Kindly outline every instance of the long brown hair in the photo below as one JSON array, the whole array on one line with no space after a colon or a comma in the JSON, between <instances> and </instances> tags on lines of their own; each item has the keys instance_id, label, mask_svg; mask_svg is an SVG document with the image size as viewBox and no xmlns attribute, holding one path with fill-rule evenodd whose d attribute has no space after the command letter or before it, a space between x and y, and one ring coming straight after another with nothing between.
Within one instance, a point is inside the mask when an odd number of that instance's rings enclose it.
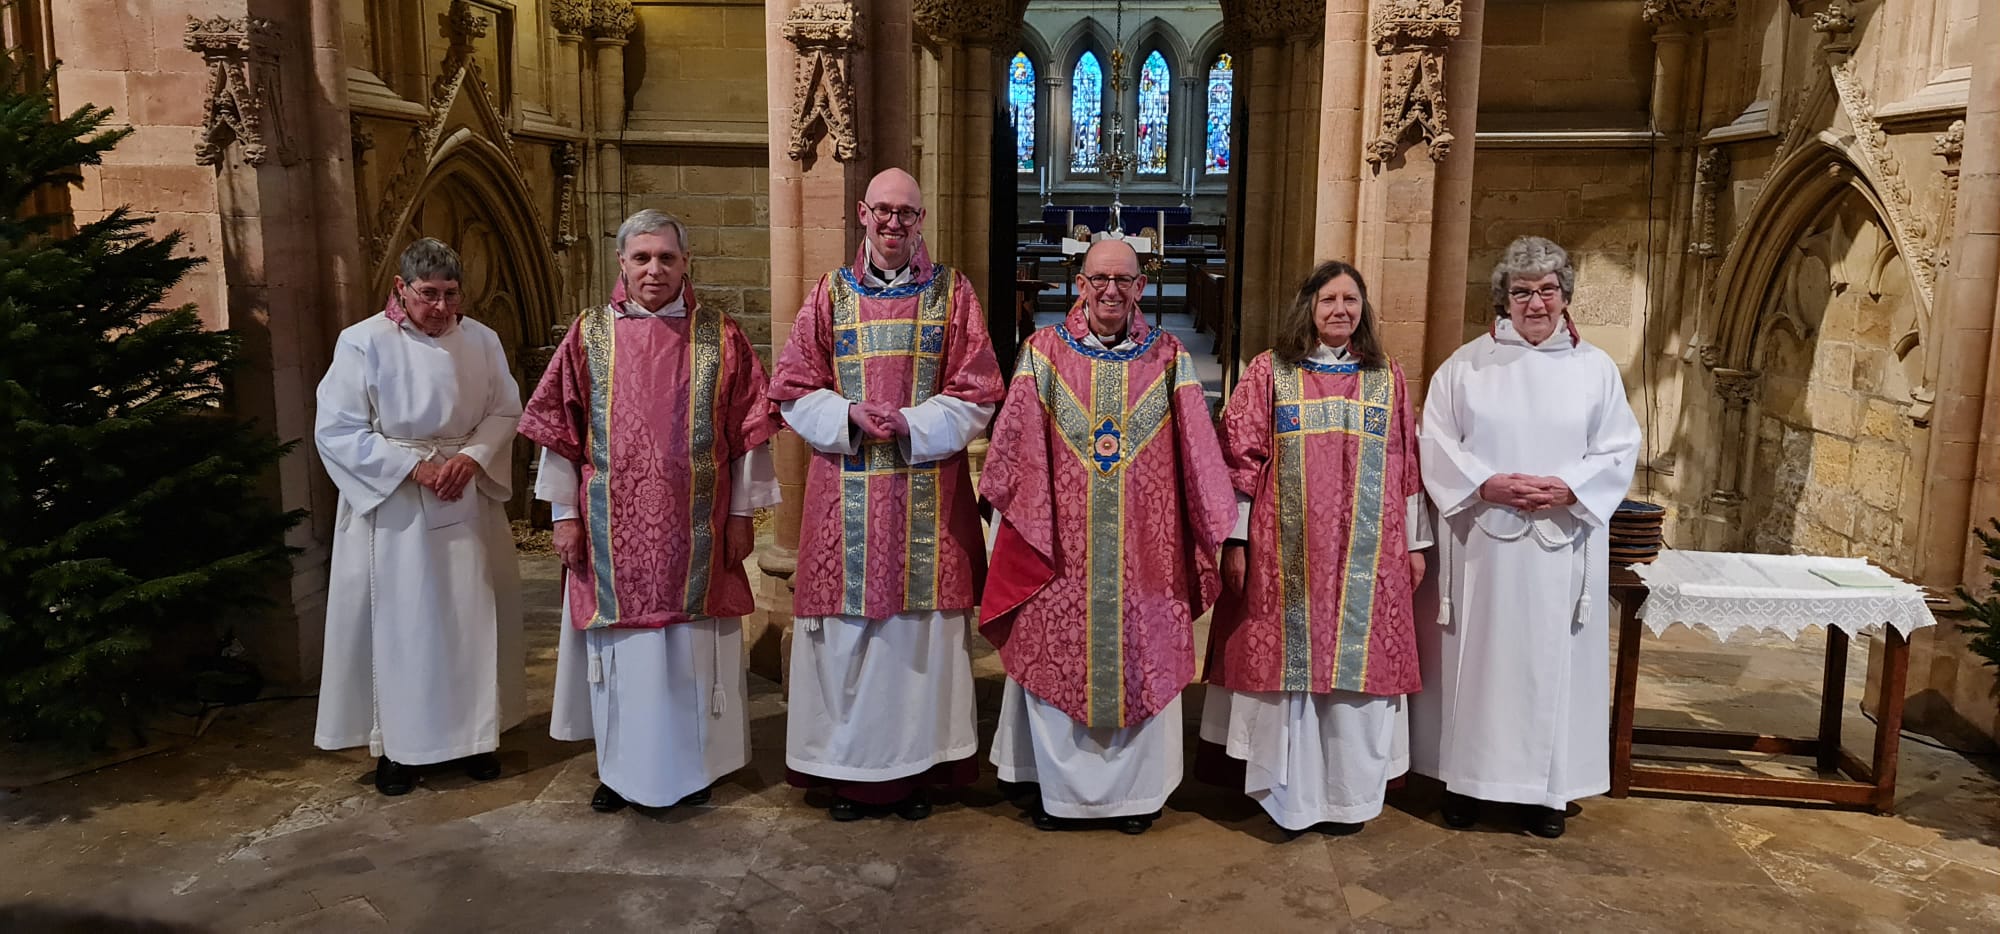
<instances>
[{"instance_id":1,"label":"long brown hair","mask_svg":"<svg viewBox=\"0 0 2000 934\"><path fill-rule=\"evenodd\" d=\"M1353 280L1362 298L1362 313L1348 344L1348 352L1366 369L1381 369L1388 363L1376 331L1376 315L1368 299L1366 283L1359 271L1348 263L1330 260L1320 263L1301 285L1283 319L1278 331L1274 354L1280 362L1295 366L1307 358L1319 344L1319 336L1313 314L1318 292L1330 282L1344 274Z\"/></svg>"}]
</instances>

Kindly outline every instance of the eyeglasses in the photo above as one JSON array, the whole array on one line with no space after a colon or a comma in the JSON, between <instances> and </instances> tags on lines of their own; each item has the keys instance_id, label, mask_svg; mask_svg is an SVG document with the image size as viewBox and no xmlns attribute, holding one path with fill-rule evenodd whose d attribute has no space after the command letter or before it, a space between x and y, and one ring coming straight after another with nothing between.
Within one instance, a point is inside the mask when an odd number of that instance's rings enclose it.
<instances>
[{"instance_id":1,"label":"eyeglasses","mask_svg":"<svg viewBox=\"0 0 2000 934\"><path fill-rule=\"evenodd\" d=\"M1126 275L1112 275L1098 274L1085 277L1085 281L1093 288L1101 289L1108 285L1114 286L1121 291L1130 287L1138 281L1139 277Z\"/></svg>"},{"instance_id":2,"label":"eyeglasses","mask_svg":"<svg viewBox=\"0 0 2000 934\"><path fill-rule=\"evenodd\" d=\"M919 208L898 208L887 205L874 205L869 208L877 223L887 223L893 218L901 225L906 227L915 223L923 214L923 210Z\"/></svg>"},{"instance_id":3,"label":"eyeglasses","mask_svg":"<svg viewBox=\"0 0 2000 934\"><path fill-rule=\"evenodd\" d=\"M1532 297L1538 296L1546 303L1555 301L1562 293L1559 285L1545 285L1538 289L1516 288L1510 289L1506 294L1511 303L1518 305L1526 305Z\"/></svg>"},{"instance_id":4,"label":"eyeglasses","mask_svg":"<svg viewBox=\"0 0 2000 934\"><path fill-rule=\"evenodd\" d=\"M410 292L416 299L425 304L454 306L460 304L463 297L459 290L441 291L434 289L418 289L410 288Z\"/></svg>"}]
</instances>

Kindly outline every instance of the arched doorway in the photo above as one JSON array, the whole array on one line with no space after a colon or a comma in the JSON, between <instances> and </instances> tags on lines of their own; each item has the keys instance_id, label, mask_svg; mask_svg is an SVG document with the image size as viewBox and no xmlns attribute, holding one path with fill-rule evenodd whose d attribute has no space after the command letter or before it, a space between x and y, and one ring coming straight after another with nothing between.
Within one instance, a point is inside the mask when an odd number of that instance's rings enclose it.
<instances>
[{"instance_id":1,"label":"arched doorway","mask_svg":"<svg viewBox=\"0 0 2000 934\"><path fill-rule=\"evenodd\" d=\"M465 313L496 331L524 397L533 389L532 379L539 375L527 365L531 350L558 342L557 279L550 248L527 200L526 187L505 155L491 143L463 128L440 145L431 169L376 275L378 294L385 294L395 271L396 259L407 245L420 237L435 237L459 252L464 270ZM509 518L527 517L533 497L529 482L533 446L517 438L513 474L513 497L508 506Z\"/></svg>"}]
</instances>

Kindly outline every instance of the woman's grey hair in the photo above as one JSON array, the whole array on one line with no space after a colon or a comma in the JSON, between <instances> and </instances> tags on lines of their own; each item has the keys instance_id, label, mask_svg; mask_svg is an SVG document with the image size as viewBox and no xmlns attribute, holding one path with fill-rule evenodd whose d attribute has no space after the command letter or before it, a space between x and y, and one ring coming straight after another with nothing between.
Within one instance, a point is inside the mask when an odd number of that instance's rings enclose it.
<instances>
[{"instance_id":1,"label":"woman's grey hair","mask_svg":"<svg viewBox=\"0 0 2000 934\"><path fill-rule=\"evenodd\" d=\"M1557 275L1565 303L1571 300L1574 292L1575 272L1568 253L1553 241L1537 236L1523 236L1510 243L1491 273L1492 298L1496 315L1503 318L1508 316L1508 290L1514 277L1537 279L1552 273Z\"/></svg>"},{"instance_id":2,"label":"woman's grey hair","mask_svg":"<svg viewBox=\"0 0 2000 934\"><path fill-rule=\"evenodd\" d=\"M674 230L683 258L689 258L687 234L684 224L675 216L655 209L641 209L629 217L621 225L616 236L616 251L621 256L625 252L628 240L632 237L656 232L669 227Z\"/></svg>"},{"instance_id":3,"label":"woman's grey hair","mask_svg":"<svg viewBox=\"0 0 2000 934\"><path fill-rule=\"evenodd\" d=\"M404 250L399 259L399 274L405 283L413 283L423 280L446 281L462 281L462 272L460 258L453 249L437 239L426 237L417 240Z\"/></svg>"}]
</instances>

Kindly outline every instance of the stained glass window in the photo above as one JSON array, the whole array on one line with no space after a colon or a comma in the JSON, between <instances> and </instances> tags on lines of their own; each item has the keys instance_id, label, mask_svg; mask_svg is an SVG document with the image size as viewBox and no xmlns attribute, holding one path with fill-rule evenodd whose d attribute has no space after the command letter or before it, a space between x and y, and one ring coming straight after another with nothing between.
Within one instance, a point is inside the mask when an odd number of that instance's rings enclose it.
<instances>
[{"instance_id":1,"label":"stained glass window","mask_svg":"<svg viewBox=\"0 0 2000 934\"><path fill-rule=\"evenodd\" d=\"M1227 174L1229 170L1229 157L1233 67L1231 55L1224 53L1215 60L1208 73L1207 92L1207 111L1205 133L1205 175Z\"/></svg>"},{"instance_id":2,"label":"stained glass window","mask_svg":"<svg viewBox=\"0 0 2000 934\"><path fill-rule=\"evenodd\" d=\"M1010 105L1010 118L1015 131L1017 172L1031 173L1035 170L1036 110L1036 91L1034 67L1025 53L1017 52L1011 62L1008 83L1008 98Z\"/></svg>"},{"instance_id":3,"label":"stained glass window","mask_svg":"<svg viewBox=\"0 0 2000 934\"><path fill-rule=\"evenodd\" d=\"M1166 63L1160 52L1155 50L1146 57L1140 69L1138 85L1137 170L1139 175L1164 175L1167 170L1168 123L1171 81Z\"/></svg>"},{"instance_id":4,"label":"stained glass window","mask_svg":"<svg viewBox=\"0 0 2000 934\"><path fill-rule=\"evenodd\" d=\"M1071 84L1071 113L1073 136L1071 172L1096 172L1100 148L1103 72L1098 59L1092 52L1085 52L1078 61L1073 72Z\"/></svg>"}]
</instances>

